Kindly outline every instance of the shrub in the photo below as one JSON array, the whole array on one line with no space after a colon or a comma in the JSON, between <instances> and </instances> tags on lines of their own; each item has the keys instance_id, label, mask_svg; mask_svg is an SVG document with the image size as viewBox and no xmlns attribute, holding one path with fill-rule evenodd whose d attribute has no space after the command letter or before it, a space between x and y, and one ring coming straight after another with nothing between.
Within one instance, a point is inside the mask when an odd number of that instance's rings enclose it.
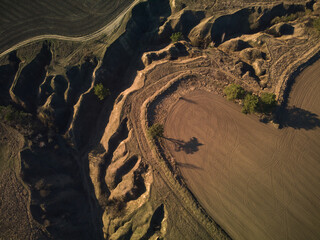
<instances>
[{"instance_id":1,"label":"shrub","mask_svg":"<svg viewBox=\"0 0 320 240\"><path fill-rule=\"evenodd\" d=\"M320 17L316 19L313 21L313 26L316 30L320 31Z\"/></svg>"},{"instance_id":2,"label":"shrub","mask_svg":"<svg viewBox=\"0 0 320 240\"><path fill-rule=\"evenodd\" d=\"M172 42L176 42L181 40L183 36L181 32L175 32L177 33L173 33L170 38Z\"/></svg>"},{"instance_id":3,"label":"shrub","mask_svg":"<svg viewBox=\"0 0 320 240\"><path fill-rule=\"evenodd\" d=\"M148 132L149 136L153 139L154 139L158 138L163 137L164 129L163 125L158 123L155 123L157 124L153 124L150 128L149 126Z\"/></svg>"},{"instance_id":4,"label":"shrub","mask_svg":"<svg viewBox=\"0 0 320 240\"><path fill-rule=\"evenodd\" d=\"M106 97L110 95L110 90L104 87L102 83L100 83L94 86L94 92L97 97L101 100L104 100Z\"/></svg>"},{"instance_id":5,"label":"shrub","mask_svg":"<svg viewBox=\"0 0 320 240\"><path fill-rule=\"evenodd\" d=\"M26 113L15 109L12 105L7 105L9 106L0 106L0 119L16 124L23 124L27 122L28 120L29 114Z\"/></svg>"},{"instance_id":6,"label":"shrub","mask_svg":"<svg viewBox=\"0 0 320 240\"><path fill-rule=\"evenodd\" d=\"M276 98L275 94L271 93L262 93L260 97L260 103L261 111L265 113L271 112L272 110L276 105Z\"/></svg>"},{"instance_id":7,"label":"shrub","mask_svg":"<svg viewBox=\"0 0 320 240\"><path fill-rule=\"evenodd\" d=\"M245 96L243 104L242 112L246 114L251 113L253 113L257 111L258 110L259 98L259 97L250 93Z\"/></svg>"},{"instance_id":8,"label":"shrub","mask_svg":"<svg viewBox=\"0 0 320 240\"><path fill-rule=\"evenodd\" d=\"M226 94L228 100L243 99L245 95L245 90L239 85L235 84L231 84L224 89L224 93Z\"/></svg>"},{"instance_id":9,"label":"shrub","mask_svg":"<svg viewBox=\"0 0 320 240\"><path fill-rule=\"evenodd\" d=\"M277 23L293 21L306 14L303 12L297 12L295 13L294 13L287 15L279 17L280 16L275 17L271 22L271 24L277 24Z\"/></svg>"}]
</instances>

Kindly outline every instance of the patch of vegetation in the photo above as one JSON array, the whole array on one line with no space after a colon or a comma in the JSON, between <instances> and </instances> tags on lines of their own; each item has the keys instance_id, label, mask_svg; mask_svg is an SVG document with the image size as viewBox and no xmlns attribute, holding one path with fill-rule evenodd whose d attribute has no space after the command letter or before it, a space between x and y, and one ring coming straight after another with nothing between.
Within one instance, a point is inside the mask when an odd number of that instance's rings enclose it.
<instances>
[{"instance_id":1,"label":"patch of vegetation","mask_svg":"<svg viewBox=\"0 0 320 240\"><path fill-rule=\"evenodd\" d=\"M20 111L16 109L11 105L7 105L9 106L0 106L0 119L11 123L18 124L23 124L27 122L29 117L30 117L30 114Z\"/></svg>"},{"instance_id":2,"label":"patch of vegetation","mask_svg":"<svg viewBox=\"0 0 320 240\"><path fill-rule=\"evenodd\" d=\"M10 105L6 106L0 106L0 121L19 131L22 135L29 136L30 136L36 133L36 132L40 132L44 130L43 127L44 127L42 123L30 113L25 112L18 109L13 105Z\"/></svg>"},{"instance_id":3,"label":"patch of vegetation","mask_svg":"<svg viewBox=\"0 0 320 240\"><path fill-rule=\"evenodd\" d=\"M183 36L181 32L175 32L177 33L173 33L170 37L170 38L172 42L176 42L182 40Z\"/></svg>"},{"instance_id":4,"label":"patch of vegetation","mask_svg":"<svg viewBox=\"0 0 320 240\"><path fill-rule=\"evenodd\" d=\"M6 148L5 145L0 144L0 173L5 169L6 161L7 160L5 152L6 152Z\"/></svg>"},{"instance_id":5,"label":"patch of vegetation","mask_svg":"<svg viewBox=\"0 0 320 240\"><path fill-rule=\"evenodd\" d=\"M313 27L320 32L320 17L316 19L313 21Z\"/></svg>"},{"instance_id":6,"label":"patch of vegetation","mask_svg":"<svg viewBox=\"0 0 320 240\"><path fill-rule=\"evenodd\" d=\"M164 129L163 125L158 123L153 124L150 128L149 126L148 132L149 136L153 139L155 139L163 137Z\"/></svg>"},{"instance_id":7,"label":"patch of vegetation","mask_svg":"<svg viewBox=\"0 0 320 240\"><path fill-rule=\"evenodd\" d=\"M248 114L258 112L267 114L272 112L272 111L277 104L275 94L271 93L262 93L260 97L251 93L247 93L240 85L236 84L229 84L223 91L227 98L227 100L244 99L243 101L242 110L243 113Z\"/></svg>"},{"instance_id":8,"label":"patch of vegetation","mask_svg":"<svg viewBox=\"0 0 320 240\"><path fill-rule=\"evenodd\" d=\"M94 92L97 97L101 100L103 100L108 96L111 94L109 89L105 88L102 83L98 83L100 84L96 84L94 87Z\"/></svg>"},{"instance_id":9,"label":"patch of vegetation","mask_svg":"<svg viewBox=\"0 0 320 240\"><path fill-rule=\"evenodd\" d=\"M249 93L245 96L242 109L242 113L248 114L256 112L258 110L259 102L259 97L255 95L251 94L253 93Z\"/></svg>"},{"instance_id":10,"label":"patch of vegetation","mask_svg":"<svg viewBox=\"0 0 320 240\"><path fill-rule=\"evenodd\" d=\"M272 25L275 24L283 22L288 22L293 21L299 18L300 17L305 15L305 12L296 12L298 13L294 13L287 15L279 17L280 16L275 17L271 22Z\"/></svg>"},{"instance_id":11,"label":"patch of vegetation","mask_svg":"<svg viewBox=\"0 0 320 240\"><path fill-rule=\"evenodd\" d=\"M225 88L223 92L226 94L228 100L243 99L245 95L245 91L240 85L236 84L230 84Z\"/></svg>"},{"instance_id":12,"label":"patch of vegetation","mask_svg":"<svg viewBox=\"0 0 320 240\"><path fill-rule=\"evenodd\" d=\"M266 114L271 113L277 103L275 94L271 93L262 93L260 97L257 96L252 94L253 93L248 93L245 97L243 103L242 112L246 114L248 114L258 112Z\"/></svg>"},{"instance_id":13,"label":"patch of vegetation","mask_svg":"<svg viewBox=\"0 0 320 240\"><path fill-rule=\"evenodd\" d=\"M271 93L262 93L260 97L260 108L261 112L266 113L267 113L271 112L276 105L276 98L275 94Z\"/></svg>"},{"instance_id":14,"label":"patch of vegetation","mask_svg":"<svg viewBox=\"0 0 320 240\"><path fill-rule=\"evenodd\" d=\"M126 203L125 201L117 200L111 200L107 202L108 209L108 213L114 216L124 216L125 212Z\"/></svg>"}]
</instances>

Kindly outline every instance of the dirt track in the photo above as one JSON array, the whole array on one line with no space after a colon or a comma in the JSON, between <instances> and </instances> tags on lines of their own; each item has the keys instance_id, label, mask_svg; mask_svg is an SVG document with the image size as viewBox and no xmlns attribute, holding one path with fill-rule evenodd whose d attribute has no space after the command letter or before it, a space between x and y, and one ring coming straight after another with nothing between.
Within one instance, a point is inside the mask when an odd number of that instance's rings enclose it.
<instances>
[{"instance_id":1,"label":"dirt track","mask_svg":"<svg viewBox=\"0 0 320 240\"><path fill-rule=\"evenodd\" d=\"M283 121L285 128L278 130L269 125L262 124L255 116L247 116L241 113L239 106L219 96L202 91L198 91L183 97L172 108L165 124L165 136L170 139L165 142L176 160L189 187L201 204L232 238L236 239L319 239L320 233L320 142L320 121L316 115L320 115L319 97L320 85L318 79L320 75L320 60L302 72L297 79L290 96L288 109Z\"/></svg>"}]
</instances>

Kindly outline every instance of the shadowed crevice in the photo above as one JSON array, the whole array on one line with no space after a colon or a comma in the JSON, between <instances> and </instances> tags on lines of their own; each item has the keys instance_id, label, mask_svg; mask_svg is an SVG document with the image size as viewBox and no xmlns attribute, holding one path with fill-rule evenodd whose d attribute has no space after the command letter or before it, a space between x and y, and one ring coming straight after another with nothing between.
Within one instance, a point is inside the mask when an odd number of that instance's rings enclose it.
<instances>
[{"instance_id":1,"label":"shadowed crevice","mask_svg":"<svg viewBox=\"0 0 320 240\"><path fill-rule=\"evenodd\" d=\"M102 194L107 195L111 194L105 182L106 171L112 160L113 154L121 142L127 138L129 133L127 125L127 119L124 119L120 126L118 130L110 139L108 145L108 151L104 158L104 161L100 164L99 169L99 181L101 184L101 190Z\"/></svg>"},{"instance_id":2,"label":"shadowed crevice","mask_svg":"<svg viewBox=\"0 0 320 240\"><path fill-rule=\"evenodd\" d=\"M161 230L162 221L164 220L165 212L164 206L162 203L155 211L151 219L149 227L147 233L140 239L144 240L151 239L152 236L157 232Z\"/></svg>"}]
</instances>

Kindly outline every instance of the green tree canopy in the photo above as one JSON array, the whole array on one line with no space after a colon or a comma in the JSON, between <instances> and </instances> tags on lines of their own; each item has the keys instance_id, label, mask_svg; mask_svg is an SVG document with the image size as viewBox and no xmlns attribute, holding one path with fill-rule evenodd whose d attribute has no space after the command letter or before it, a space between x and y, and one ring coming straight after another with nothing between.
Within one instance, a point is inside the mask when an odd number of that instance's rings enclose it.
<instances>
[{"instance_id":1,"label":"green tree canopy","mask_svg":"<svg viewBox=\"0 0 320 240\"><path fill-rule=\"evenodd\" d=\"M110 95L110 90L104 87L102 83L98 83L100 84L96 84L94 87L94 92L97 97L101 100L104 100L106 97Z\"/></svg>"},{"instance_id":2,"label":"green tree canopy","mask_svg":"<svg viewBox=\"0 0 320 240\"><path fill-rule=\"evenodd\" d=\"M172 42L176 42L181 40L183 37L182 33L180 32L175 32L177 33L173 33L170 38Z\"/></svg>"},{"instance_id":3,"label":"green tree canopy","mask_svg":"<svg viewBox=\"0 0 320 240\"><path fill-rule=\"evenodd\" d=\"M262 93L260 97L260 103L261 111L265 113L269 112L273 111L272 110L276 105L276 98L275 94L271 93Z\"/></svg>"},{"instance_id":4,"label":"green tree canopy","mask_svg":"<svg viewBox=\"0 0 320 240\"><path fill-rule=\"evenodd\" d=\"M259 97L250 93L249 93L245 96L243 104L242 112L246 114L251 113L253 113L257 111L258 110L259 98Z\"/></svg>"},{"instance_id":5,"label":"green tree canopy","mask_svg":"<svg viewBox=\"0 0 320 240\"><path fill-rule=\"evenodd\" d=\"M153 139L154 139L158 138L163 137L164 129L163 125L158 123L153 124L150 128L149 126L148 132L149 136Z\"/></svg>"},{"instance_id":6,"label":"green tree canopy","mask_svg":"<svg viewBox=\"0 0 320 240\"><path fill-rule=\"evenodd\" d=\"M224 89L224 93L226 94L228 100L243 99L245 95L245 91L240 85L236 84L230 84Z\"/></svg>"}]
</instances>

